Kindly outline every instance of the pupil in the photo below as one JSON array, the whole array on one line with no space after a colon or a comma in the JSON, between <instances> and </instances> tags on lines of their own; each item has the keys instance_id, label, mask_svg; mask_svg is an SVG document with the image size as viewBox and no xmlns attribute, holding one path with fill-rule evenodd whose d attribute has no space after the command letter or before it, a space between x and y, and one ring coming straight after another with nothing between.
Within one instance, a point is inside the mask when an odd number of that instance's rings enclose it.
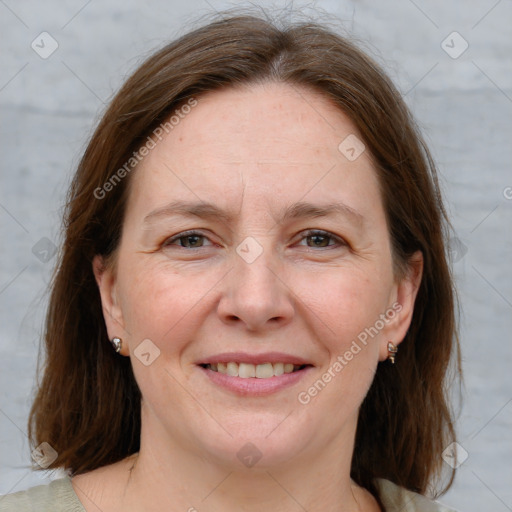
<instances>
[{"instance_id":1,"label":"pupil","mask_svg":"<svg viewBox=\"0 0 512 512\"><path fill-rule=\"evenodd\" d=\"M312 241L314 246L320 247L324 247L328 245L328 237L323 235L313 235L310 237Z\"/></svg>"},{"instance_id":2,"label":"pupil","mask_svg":"<svg viewBox=\"0 0 512 512\"><path fill-rule=\"evenodd\" d=\"M200 241L201 237L197 235L190 235L188 236L183 238L181 242L185 241L184 245L187 246L195 247L196 246L200 246Z\"/></svg>"}]
</instances>

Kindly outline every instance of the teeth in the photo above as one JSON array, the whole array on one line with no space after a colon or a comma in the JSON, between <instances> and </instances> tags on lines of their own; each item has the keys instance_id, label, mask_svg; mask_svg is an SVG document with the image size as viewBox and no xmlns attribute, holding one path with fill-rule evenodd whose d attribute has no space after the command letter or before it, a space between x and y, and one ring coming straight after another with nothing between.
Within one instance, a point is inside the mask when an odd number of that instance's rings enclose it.
<instances>
[{"instance_id":1,"label":"teeth","mask_svg":"<svg viewBox=\"0 0 512 512\"><path fill-rule=\"evenodd\" d=\"M285 373L291 373L301 367L300 365L294 365L290 363L266 363L257 365L245 363L228 362L228 363L209 364L207 367L211 370L231 376L243 378L270 378L274 376L279 376Z\"/></svg>"},{"instance_id":2,"label":"teeth","mask_svg":"<svg viewBox=\"0 0 512 512\"><path fill-rule=\"evenodd\" d=\"M255 377L256 375L256 367L252 364L240 363L238 369L238 376L242 378L246 378Z\"/></svg>"},{"instance_id":3,"label":"teeth","mask_svg":"<svg viewBox=\"0 0 512 512\"><path fill-rule=\"evenodd\" d=\"M273 367L275 377L276 376L282 375L284 372L284 364L282 363L276 363L272 365Z\"/></svg>"},{"instance_id":4,"label":"teeth","mask_svg":"<svg viewBox=\"0 0 512 512\"><path fill-rule=\"evenodd\" d=\"M233 362L228 362L227 365L226 373L227 375L237 377L239 374L239 366L238 364Z\"/></svg>"},{"instance_id":5,"label":"teeth","mask_svg":"<svg viewBox=\"0 0 512 512\"><path fill-rule=\"evenodd\" d=\"M274 376L274 372L273 365L270 363L264 363L266 364L261 364L256 366L255 369L255 376L258 378L267 378L272 377Z\"/></svg>"}]
</instances>

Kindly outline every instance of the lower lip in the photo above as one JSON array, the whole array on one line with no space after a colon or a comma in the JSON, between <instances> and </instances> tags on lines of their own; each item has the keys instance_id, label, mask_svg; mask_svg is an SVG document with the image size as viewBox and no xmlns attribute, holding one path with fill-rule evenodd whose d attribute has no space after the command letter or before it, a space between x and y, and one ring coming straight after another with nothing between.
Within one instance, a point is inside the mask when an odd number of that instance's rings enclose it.
<instances>
[{"instance_id":1,"label":"lower lip","mask_svg":"<svg viewBox=\"0 0 512 512\"><path fill-rule=\"evenodd\" d=\"M307 375L314 368L309 366L301 370L268 378L246 378L234 377L199 366L198 368L203 371L208 378L215 384L234 393L244 396L263 396L271 394L293 385L297 383Z\"/></svg>"}]
</instances>

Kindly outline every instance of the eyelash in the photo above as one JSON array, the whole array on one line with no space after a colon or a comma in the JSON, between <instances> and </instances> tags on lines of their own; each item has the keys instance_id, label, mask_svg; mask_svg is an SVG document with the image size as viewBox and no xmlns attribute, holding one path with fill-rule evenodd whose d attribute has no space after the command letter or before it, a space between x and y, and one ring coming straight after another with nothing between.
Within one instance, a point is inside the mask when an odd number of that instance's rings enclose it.
<instances>
[{"instance_id":1,"label":"eyelash","mask_svg":"<svg viewBox=\"0 0 512 512\"><path fill-rule=\"evenodd\" d=\"M326 237L330 239L335 241L339 246L348 246L347 242L341 238L327 231L311 229L305 231L300 241L301 241L309 237L317 236ZM180 239L195 236L202 237L208 240L208 237L202 233L198 231L190 230L178 234L166 240L163 244L164 248L170 246ZM322 248L333 247L335 244L331 245L328 245L324 247L319 247ZM314 249L314 247L307 246L310 248ZM186 247L180 246L182 248L186 249ZM203 247L199 247L194 249L199 249Z\"/></svg>"}]
</instances>

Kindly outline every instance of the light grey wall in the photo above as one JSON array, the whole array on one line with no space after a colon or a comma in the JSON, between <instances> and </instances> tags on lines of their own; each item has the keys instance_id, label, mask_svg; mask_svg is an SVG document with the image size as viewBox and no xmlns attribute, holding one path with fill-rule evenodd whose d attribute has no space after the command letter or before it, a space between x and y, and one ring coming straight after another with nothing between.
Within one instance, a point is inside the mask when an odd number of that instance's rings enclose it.
<instances>
[{"instance_id":1,"label":"light grey wall","mask_svg":"<svg viewBox=\"0 0 512 512\"><path fill-rule=\"evenodd\" d=\"M455 487L441 500L463 511L512 511L512 377L512 276L509 265L512 260L512 121L512 42L511 35L512 4L511 0L453 1L394 0L386 2L324 0L307 4L342 19L346 30L365 41L365 46L382 62L403 93L422 126L436 158L456 232L453 241L456 273L462 307L462 344L465 375L465 397L458 427L460 443L469 456L460 467ZM128 74L152 49L187 30L188 22L199 15L235 5L215 0L125 2L74 0L62 1L0 0L0 44L2 49L0 75L0 229L2 242L0 272L0 493L14 492L48 480L51 474L31 473L27 468L30 456L25 433L45 304L45 292L55 260L53 244L58 244L61 208L68 181L94 125L106 103ZM307 13L302 1L294 6ZM57 50L48 56L56 40Z\"/></svg>"}]
</instances>

